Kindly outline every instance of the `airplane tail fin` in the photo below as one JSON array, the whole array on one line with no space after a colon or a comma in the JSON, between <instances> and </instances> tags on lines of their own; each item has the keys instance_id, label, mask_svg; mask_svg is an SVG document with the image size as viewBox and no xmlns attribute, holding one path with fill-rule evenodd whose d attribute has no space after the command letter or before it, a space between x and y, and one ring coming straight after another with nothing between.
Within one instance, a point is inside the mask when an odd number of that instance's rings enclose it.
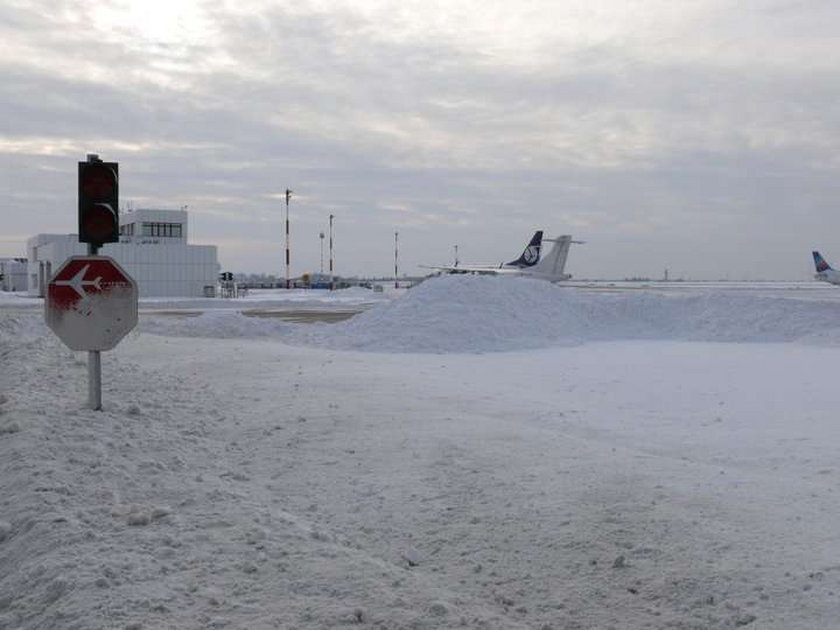
<instances>
[{"instance_id":1,"label":"airplane tail fin","mask_svg":"<svg viewBox=\"0 0 840 630\"><path fill-rule=\"evenodd\" d=\"M817 272L822 273L828 270L831 270L832 268L825 260L818 251L812 251L812 254Z\"/></svg>"},{"instance_id":2,"label":"airplane tail fin","mask_svg":"<svg viewBox=\"0 0 840 630\"><path fill-rule=\"evenodd\" d=\"M564 235L554 239L544 239L554 242L553 247L545 257L537 264L532 267L531 271L547 276L553 281L565 280L572 277L564 273L565 266L572 240L572 235Z\"/></svg>"},{"instance_id":3,"label":"airplane tail fin","mask_svg":"<svg viewBox=\"0 0 840 630\"><path fill-rule=\"evenodd\" d=\"M536 231L532 238L519 258L504 265L509 266L513 266L522 268L527 267L532 267L538 263L540 259L540 254L542 242L543 231Z\"/></svg>"}]
</instances>

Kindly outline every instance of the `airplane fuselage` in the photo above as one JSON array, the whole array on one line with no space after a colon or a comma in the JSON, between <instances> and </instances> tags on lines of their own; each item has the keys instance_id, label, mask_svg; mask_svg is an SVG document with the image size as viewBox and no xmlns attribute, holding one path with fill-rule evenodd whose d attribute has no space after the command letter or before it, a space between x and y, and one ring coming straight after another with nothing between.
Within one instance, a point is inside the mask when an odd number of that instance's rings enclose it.
<instances>
[{"instance_id":1,"label":"airplane fuselage","mask_svg":"<svg viewBox=\"0 0 840 630\"><path fill-rule=\"evenodd\" d=\"M837 285L840 285L840 272L834 269L828 269L821 272L816 273L814 277L815 279Z\"/></svg>"}]
</instances>

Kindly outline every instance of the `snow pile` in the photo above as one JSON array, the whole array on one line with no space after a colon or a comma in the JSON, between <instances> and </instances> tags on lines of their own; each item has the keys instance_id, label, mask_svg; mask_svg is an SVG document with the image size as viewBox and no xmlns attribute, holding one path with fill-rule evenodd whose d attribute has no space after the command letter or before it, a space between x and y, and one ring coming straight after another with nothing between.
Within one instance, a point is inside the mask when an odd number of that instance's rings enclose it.
<instances>
[{"instance_id":1,"label":"snow pile","mask_svg":"<svg viewBox=\"0 0 840 630\"><path fill-rule=\"evenodd\" d=\"M409 291L404 297L384 303L339 324L295 325L271 319L256 320L233 312L211 312L196 318L146 321L144 331L170 335L222 337L272 337L289 343L334 349L385 352L475 353L518 350L612 340L681 340L727 342L780 342L835 343L840 340L840 322L836 323L837 303L728 292L669 294L649 290L595 291L518 278L448 276L429 280Z\"/></svg>"},{"instance_id":2,"label":"snow pile","mask_svg":"<svg viewBox=\"0 0 840 630\"><path fill-rule=\"evenodd\" d=\"M349 288L335 291L304 289L251 289L243 296L235 298L155 297L144 297L140 299L140 309L222 309L239 310L245 308L320 308L326 306L354 306L378 303L390 299L390 292L375 292L369 289L358 287Z\"/></svg>"},{"instance_id":3,"label":"snow pile","mask_svg":"<svg viewBox=\"0 0 840 630\"><path fill-rule=\"evenodd\" d=\"M23 291L12 292L0 291L0 305L9 306L16 306L24 304L29 301L27 292Z\"/></svg>"},{"instance_id":4,"label":"snow pile","mask_svg":"<svg viewBox=\"0 0 840 630\"><path fill-rule=\"evenodd\" d=\"M332 508L360 504L343 493L309 486L337 463L379 463L381 456L354 457L346 435L336 447L323 443L323 430L354 416L337 410L347 397L325 391L323 397L310 395L327 368L320 353L298 348L296 359L269 350L269 363L239 379L268 344L209 342L131 334L114 351L103 353L103 412L86 410L86 356L66 349L44 324L39 312L11 313L0 309L0 508L0 629L106 629L305 628L322 629L358 625L398 628L465 627L524 630L531 626L483 595L466 590L457 594L432 571L428 552L422 554L411 546L411 532L380 533L367 547L365 533L377 519L344 525L331 520ZM297 376L273 381L265 392L261 378L279 371ZM301 466L313 459L308 445L324 445L314 469ZM305 382L307 394L298 398L298 380L315 377ZM382 476L375 470L364 474L375 482ZM358 368L335 373L357 375ZM354 479L341 468L341 480ZM399 513L410 513L408 502Z\"/></svg>"},{"instance_id":5,"label":"snow pile","mask_svg":"<svg viewBox=\"0 0 840 630\"><path fill-rule=\"evenodd\" d=\"M840 320L835 325L837 304L726 293L669 295L646 291L594 292L526 279L482 277L447 277L428 281L407 294L403 299L379 306L344 323L330 336L320 339L321 343L334 348L396 352L479 352L515 350L613 340L675 340L741 342L833 341L840 338Z\"/></svg>"},{"instance_id":6,"label":"snow pile","mask_svg":"<svg viewBox=\"0 0 840 630\"><path fill-rule=\"evenodd\" d=\"M30 311L31 312L11 313L4 313L4 317L0 317L0 348L4 348L13 342L27 342L41 337L49 332L44 322L43 317L40 312Z\"/></svg>"}]
</instances>

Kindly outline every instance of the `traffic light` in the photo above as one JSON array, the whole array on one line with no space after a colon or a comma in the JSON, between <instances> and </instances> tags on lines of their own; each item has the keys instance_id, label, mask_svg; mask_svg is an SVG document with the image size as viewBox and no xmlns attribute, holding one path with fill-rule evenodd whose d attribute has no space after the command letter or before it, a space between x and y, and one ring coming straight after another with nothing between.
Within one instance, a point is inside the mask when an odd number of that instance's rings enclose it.
<instances>
[{"instance_id":1,"label":"traffic light","mask_svg":"<svg viewBox=\"0 0 840 630\"><path fill-rule=\"evenodd\" d=\"M118 182L118 163L95 161L79 162L78 177L78 205L79 242L97 245L119 241Z\"/></svg>"}]
</instances>

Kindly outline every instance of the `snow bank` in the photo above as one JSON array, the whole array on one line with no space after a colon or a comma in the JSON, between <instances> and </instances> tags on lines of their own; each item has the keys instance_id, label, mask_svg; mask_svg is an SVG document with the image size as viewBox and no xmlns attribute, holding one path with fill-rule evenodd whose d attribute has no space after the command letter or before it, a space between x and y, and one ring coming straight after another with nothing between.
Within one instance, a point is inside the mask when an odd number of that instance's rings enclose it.
<instances>
[{"instance_id":1,"label":"snow bank","mask_svg":"<svg viewBox=\"0 0 840 630\"><path fill-rule=\"evenodd\" d=\"M255 289L248 291L246 295L232 299L222 298L158 297L145 297L140 299L140 309L202 309L213 310L220 309L241 310L245 308L316 308L334 306L355 306L381 302L390 299L390 293L386 292L377 293L368 289L356 287L334 291L303 289Z\"/></svg>"},{"instance_id":2,"label":"snow bank","mask_svg":"<svg viewBox=\"0 0 840 630\"><path fill-rule=\"evenodd\" d=\"M14 341L19 342L27 342L38 338L49 332L44 322L41 312L30 311L28 312L5 312L3 317L0 317L0 348L4 348L8 344Z\"/></svg>"},{"instance_id":3,"label":"snow bank","mask_svg":"<svg viewBox=\"0 0 840 630\"><path fill-rule=\"evenodd\" d=\"M399 299L379 304L347 321L335 324L297 325L270 319L257 320L232 312L210 312L196 318L147 320L142 330L160 334L220 337L272 337L289 343L336 349L382 352L475 353L518 350L612 340L679 340L729 342L775 342L838 343L840 334L836 302L799 299L724 291L672 294L649 290L595 291L518 278L447 276L426 281Z\"/></svg>"}]
</instances>

